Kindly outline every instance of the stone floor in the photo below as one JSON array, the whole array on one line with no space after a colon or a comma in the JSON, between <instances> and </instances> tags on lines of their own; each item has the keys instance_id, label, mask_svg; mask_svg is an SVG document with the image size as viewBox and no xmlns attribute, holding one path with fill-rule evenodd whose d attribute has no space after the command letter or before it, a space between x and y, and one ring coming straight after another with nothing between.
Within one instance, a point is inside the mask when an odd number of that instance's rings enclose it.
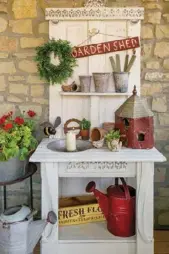
<instances>
[{"instance_id":1,"label":"stone floor","mask_svg":"<svg viewBox=\"0 0 169 254\"><path fill-rule=\"evenodd\" d=\"M169 231L155 231L155 254L169 254ZM39 245L38 245L34 253L35 254L40 254L40 250Z\"/></svg>"}]
</instances>

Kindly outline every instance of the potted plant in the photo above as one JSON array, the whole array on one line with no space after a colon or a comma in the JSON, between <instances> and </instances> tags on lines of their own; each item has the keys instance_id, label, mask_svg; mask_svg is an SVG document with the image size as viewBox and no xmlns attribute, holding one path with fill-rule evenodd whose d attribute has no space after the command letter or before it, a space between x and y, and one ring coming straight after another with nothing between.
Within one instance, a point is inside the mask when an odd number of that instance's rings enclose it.
<instances>
[{"instance_id":1,"label":"potted plant","mask_svg":"<svg viewBox=\"0 0 169 254\"><path fill-rule=\"evenodd\" d=\"M36 139L33 135L35 128L35 122L34 118L36 114L34 111L30 110L28 112L18 115L14 115L12 111L7 114L3 115L0 119L0 182L4 182L13 181L21 177L25 174L25 166L28 159L29 154L36 149L38 143Z\"/></svg>"},{"instance_id":2,"label":"potted plant","mask_svg":"<svg viewBox=\"0 0 169 254\"><path fill-rule=\"evenodd\" d=\"M84 118L83 118L80 124L81 131L80 132L82 139L83 140L89 140L90 132L91 122L87 120Z\"/></svg>"},{"instance_id":3,"label":"potted plant","mask_svg":"<svg viewBox=\"0 0 169 254\"><path fill-rule=\"evenodd\" d=\"M121 149L122 143L120 141L120 131L118 130L112 130L108 132L105 136L105 140L108 147L110 151L119 151Z\"/></svg>"}]
</instances>

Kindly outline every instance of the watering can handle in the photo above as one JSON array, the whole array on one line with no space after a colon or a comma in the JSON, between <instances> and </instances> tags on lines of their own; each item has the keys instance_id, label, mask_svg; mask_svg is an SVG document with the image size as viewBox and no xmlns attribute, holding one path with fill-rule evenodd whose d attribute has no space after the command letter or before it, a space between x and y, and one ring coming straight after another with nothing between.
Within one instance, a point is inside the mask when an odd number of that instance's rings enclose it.
<instances>
[{"instance_id":1,"label":"watering can handle","mask_svg":"<svg viewBox=\"0 0 169 254\"><path fill-rule=\"evenodd\" d=\"M124 178L120 178L121 181L125 192L126 199L130 199L131 197L130 198L130 193L128 187ZM115 178L115 184L117 187L119 183L118 182L118 178Z\"/></svg>"}]
</instances>

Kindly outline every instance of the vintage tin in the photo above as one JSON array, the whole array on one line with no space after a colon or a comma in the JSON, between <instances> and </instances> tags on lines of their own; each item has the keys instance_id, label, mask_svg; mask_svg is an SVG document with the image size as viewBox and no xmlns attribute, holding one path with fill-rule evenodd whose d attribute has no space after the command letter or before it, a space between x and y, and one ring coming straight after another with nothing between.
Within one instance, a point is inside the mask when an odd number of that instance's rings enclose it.
<instances>
[{"instance_id":1,"label":"vintage tin","mask_svg":"<svg viewBox=\"0 0 169 254\"><path fill-rule=\"evenodd\" d=\"M82 224L93 222L103 221L106 219L105 218L99 206L95 197L93 196L87 195L89 196L83 196L64 198L60 198L59 203L59 210L58 214L59 216L59 224L60 226L64 226Z\"/></svg>"}]
</instances>

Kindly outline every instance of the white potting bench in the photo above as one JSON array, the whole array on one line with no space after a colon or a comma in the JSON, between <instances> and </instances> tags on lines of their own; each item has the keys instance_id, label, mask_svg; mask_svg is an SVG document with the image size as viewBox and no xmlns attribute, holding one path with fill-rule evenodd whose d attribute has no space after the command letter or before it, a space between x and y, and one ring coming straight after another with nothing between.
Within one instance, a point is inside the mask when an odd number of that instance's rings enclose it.
<instances>
[{"instance_id":1,"label":"white potting bench","mask_svg":"<svg viewBox=\"0 0 169 254\"><path fill-rule=\"evenodd\" d=\"M91 180L95 180L97 184L97 188L105 191L108 186L113 183L113 177L126 177L129 179L134 179L133 183L137 189L136 236L129 238L125 238L115 237L107 231L105 222L82 225L60 227L57 225L52 228L48 227L44 233L41 243L41 254L72 254L76 253L85 254L91 254L95 253L100 254L106 253L121 254L153 254L153 188L154 162L161 162L165 161L165 157L154 148L150 150L139 150L123 149L119 152L113 153L103 149L98 150L93 149L77 153L58 153L47 149L47 144L54 140L48 139L44 139L30 159L33 162L40 162L41 167L42 187L42 217L46 218L48 212L51 210L58 212L58 198L61 196L71 196L85 194L85 188L87 183ZM46 9L46 18L49 22L50 38L69 40L74 45L79 45L91 35L93 31L101 31L84 44L90 44L130 37L140 36L140 21L144 16L144 8L106 8L86 8ZM61 85L50 86L50 121L53 123L57 116L61 116L62 123L57 133L59 138L64 137L63 129L63 125L68 119L75 118L81 119L84 117L91 120L93 127L98 127L104 122L114 122L114 111L126 100L131 93L135 84L140 94L140 48L136 48L136 54L137 58L130 74L128 93L124 94L115 93L113 85L110 86L108 92L103 94L95 93L93 85L90 93L68 93L61 92ZM95 72L110 72L112 71L109 59L110 54L92 56L78 59L78 67L75 69L73 77L68 82L75 81L79 83L78 76ZM120 57L123 63L126 52L122 50ZM131 49L127 53L132 54Z\"/></svg>"}]
</instances>

